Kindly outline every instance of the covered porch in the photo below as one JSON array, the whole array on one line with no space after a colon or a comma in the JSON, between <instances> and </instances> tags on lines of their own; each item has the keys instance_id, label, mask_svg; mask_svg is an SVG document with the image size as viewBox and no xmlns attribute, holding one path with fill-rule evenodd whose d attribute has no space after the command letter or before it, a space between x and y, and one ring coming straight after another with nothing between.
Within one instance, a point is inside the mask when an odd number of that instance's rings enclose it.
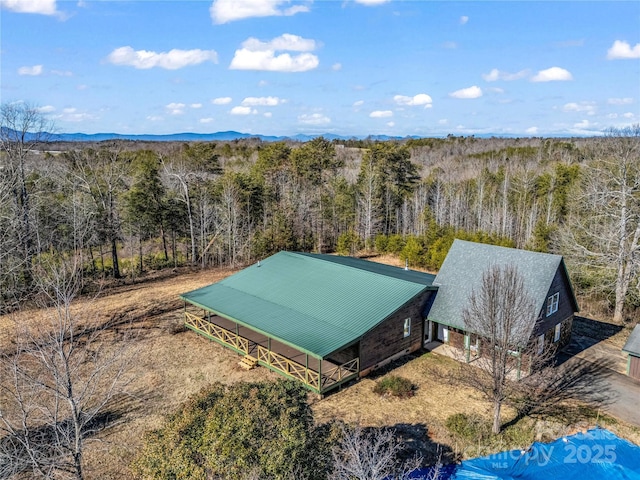
<instances>
[{"instance_id":1,"label":"covered porch","mask_svg":"<svg viewBox=\"0 0 640 480\"><path fill-rule=\"evenodd\" d=\"M226 318L206 309L200 308L185 302L185 326L198 333L246 357L250 357L259 364L281 375L301 382L309 389L321 395L357 377L360 371L358 345L351 345L326 359L297 349L265 334L250 328L238 322Z\"/></svg>"}]
</instances>

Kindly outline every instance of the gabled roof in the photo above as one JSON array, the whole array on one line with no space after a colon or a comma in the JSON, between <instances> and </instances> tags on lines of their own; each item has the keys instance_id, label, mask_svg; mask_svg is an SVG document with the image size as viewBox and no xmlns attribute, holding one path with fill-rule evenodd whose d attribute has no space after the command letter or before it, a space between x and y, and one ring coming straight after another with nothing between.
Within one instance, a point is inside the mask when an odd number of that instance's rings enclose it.
<instances>
[{"instance_id":1,"label":"gabled roof","mask_svg":"<svg viewBox=\"0 0 640 480\"><path fill-rule=\"evenodd\" d=\"M463 311L474 288L480 289L483 273L494 265L501 266L514 265L523 278L525 287L536 303L536 312L541 311L545 304L548 292L558 268L562 268L568 282L569 280L562 256L465 241L456 239L451 247L433 284L438 287L438 292L427 319L456 328L465 329L463 318ZM578 310L577 303L569 283L574 311ZM532 318L531 329L534 327L536 318Z\"/></svg>"},{"instance_id":2,"label":"gabled roof","mask_svg":"<svg viewBox=\"0 0 640 480\"><path fill-rule=\"evenodd\" d=\"M622 349L622 351L636 356L640 356L640 323L634 327L634 328L629 337L627 341Z\"/></svg>"},{"instance_id":3,"label":"gabled roof","mask_svg":"<svg viewBox=\"0 0 640 480\"><path fill-rule=\"evenodd\" d=\"M354 258L317 254L280 252L215 284L181 295L184 300L258 331L306 353L322 358L354 342L424 290L430 289L435 276Z\"/></svg>"}]
</instances>

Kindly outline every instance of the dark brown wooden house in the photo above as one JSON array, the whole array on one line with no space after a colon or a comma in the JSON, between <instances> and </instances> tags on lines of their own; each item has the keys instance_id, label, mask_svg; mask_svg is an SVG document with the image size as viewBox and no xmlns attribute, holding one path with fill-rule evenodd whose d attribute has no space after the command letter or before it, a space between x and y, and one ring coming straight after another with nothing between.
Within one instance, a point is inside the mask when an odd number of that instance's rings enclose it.
<instances>
[{"instance_id":1,"label":"dark brown wooden house","mask_svg":"<svg viewBox=\"0 0 640 480\"><path fill-rule=\"evenodd\" d=\"M522 351L542 353L551 349L557 350L567 345L570 339L574 314L579 309L562 256L464 241L455 240L433 284L439 290L429 312L425 328L425 341L447 343L463 352L462 357L469 361L481 353L482 332L470 331L464 324L463 313L472 291L480 287L483 273L493 266L515 266L525 282L525 288L537 303L538 316L531 319L529 327L529 345L523 346ZM527 365L525 359L521 358L519 363Z\"/></svg>"},{"instance_id":2,"label":"dark brown wooden house","mask_svg":"<svg viewBox=\"0 0 640 480\"><path fill-rule=\"evenodd\" d=\"M311 390L322 394L352 379L363 375L393 359L423 347L423 321L436 289L431 285L436 276L354 258L319 254L280 252L217 283L182 295L185 302L185 322L187 327L243 355L247 364L260 364L286 377L300 380Z\"/></svg>"}]
</instances>

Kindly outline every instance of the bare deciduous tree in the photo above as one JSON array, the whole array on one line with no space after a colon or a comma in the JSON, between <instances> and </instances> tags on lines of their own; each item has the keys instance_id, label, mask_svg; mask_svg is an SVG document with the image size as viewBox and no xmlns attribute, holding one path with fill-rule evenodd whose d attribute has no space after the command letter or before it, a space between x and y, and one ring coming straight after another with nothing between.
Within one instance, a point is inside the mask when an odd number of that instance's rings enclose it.
<instances>
[{"instance_id":1,"label":"bare deciduous tree","mask_svg":"<svg viewBox=\"0 0 640 480\"><path fill-rule=\"evenodd\" d=\"M510 381L519 367L523 354L528 353L529 337L537 315L535 303L527 290L523 279L516 267L509 265L504 266L494 265L483 273L481 284L477 290L473 290L463 314L466 330L479 336L479 358L475 361L480 369L465 375L467 382L487 397L493 404L493 433L499 433L501 428L500 414L502 405L509 393ZM530 359L534 359L535 355L526 355Z\"/></svg>"},{"instance_id":2,"label":"bare deciduous tree","mask_svg":"<svg viewBox=\"0 0 640 480\"><path fill-rule=\"evenodd\" d=\"M32 214L32 187L28 178L33 169L30 161L38 153L36 149L44 142L48 141L54 126L35 106L21 102L0 104L0 200L2 200L1 214L6 220L9 227L12 234L0 237L0 262L5 263L8 268L19 270L23 285L16 285L17 289L25 287L29 289L32 280L31 261L36 252L35 243L36 234L34 230ZM1 258L9 255L14 257L10 260Z\"/></svg>"},{"instance_id":3,"label":"bare deciduous tree","mask_svg":"<svg viewBox=\"0 0 640 480\"><path fill-rule=\"evenodd\" d=\"M417 457L407 461L400 461L399 456L402 446L397 440L392 430L387 428L377 429L365 429L357 423L354 427L342 425L342 437L340 443L333 451L333 470L329 476L330 480L382 480L390 478L401 480L408 479L411 472L420 467L421 459ZM423 480L437 480L439 476L439 464L429 477Z\"/></svg>"},{"instance_id":4,"label":"bare deciduous tree","mask_svg":"<svg viewBox=\"0 0 640 480\"><path fill-rule=\"evenodd\" d=\"M85 478L83 455L86 443L98 431L108 424L109 403L121 392L128 381L126 372L131 360L132 343L126 335L109 331L108 326L80 315L72 305L80 282L79 265L72 259L67 264L63 261L37 267L39 286L43 301L47 305L46 318L41 321L20 322L14 351L2 351L0 358L0 371L3 379L0 385L0 478L7 478L14 474L25 473L37 478Z\"/></svg>"},{"instance_id":5,"label":"bare deciduous tree","mask_svg":"<svg viewBox=\"0 0 640 480\"><path fill-rule=\"evenodd\" d=\"M573 214L567 222L568 230L564 231L561 237L563 247L574 259L576 263L584 264L588 267L597 266L603 271L609 271L612 282L610 286L615 294L613 320L622 323L625 303L631 282L640 269L640 124L620 130L610 130L594 153L595 158L585 168L582 178L582 190L577 199Z\"/></svg>"}]
</instances>

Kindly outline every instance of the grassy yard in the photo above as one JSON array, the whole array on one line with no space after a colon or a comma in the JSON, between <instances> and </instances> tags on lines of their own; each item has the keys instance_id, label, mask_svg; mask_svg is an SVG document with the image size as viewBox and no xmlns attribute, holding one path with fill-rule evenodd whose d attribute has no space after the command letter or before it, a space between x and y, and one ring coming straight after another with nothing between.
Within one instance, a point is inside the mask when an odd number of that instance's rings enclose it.
<instances>
[{"instance_id":1,"label":"grassy yard","mask_svg":"<svg viewBox=\"0 0 640 480\"><path fill-rule=\"evenodd\" d=\"M177 295L219 280L234 272L220 269L201 272L187 272L133 285L127 285L111 289L96 298L81 298L75 304L77 314L92 321L131 324L136 334L135 346L136 354L129 373L134 380L125 395L121 395L112 407L118 419L113 426L88 445L86 459L91 478L112 479L131 479L128 465L140 446L145 432L161 425L164 418L190 396L216 380L225 383L274 379L279 377L263 367L246 372L238 366L238 355L190 331L178 328L182 321L182 304ZM524 446L534 440L550 438L552 434L570 433L571 429L591 427L598 418L597 412L586 408L571 421L571 427L552 416L546 419L522 418L498 438L488 439L482 436L484 425L490 420L491 406L474 391L455 382L455 371L460 365L450 358L430 353L422 353L405 358L320 400L313 395L309 397L318 422L336 420L359 422L362 426L393 427L406 442L408 454L419 452L428 459L434 459L440 450L446 459L451 460L488 453L515 446ZM17 325L23 322L41 322L49 312L45 310L31 310L0 318L0 348L8 349ZM408 379L414 386L413 394L405 399L373 393L376 382L389 373ZM455 413L464 413L472 419L478 435L465 439L447 429L447 419ZM605 418L606 423L623 436L640 443L640 431ZM508 422L515 417L515 411L505 408L502 421Z\"/></svg>"}]
</instances>

